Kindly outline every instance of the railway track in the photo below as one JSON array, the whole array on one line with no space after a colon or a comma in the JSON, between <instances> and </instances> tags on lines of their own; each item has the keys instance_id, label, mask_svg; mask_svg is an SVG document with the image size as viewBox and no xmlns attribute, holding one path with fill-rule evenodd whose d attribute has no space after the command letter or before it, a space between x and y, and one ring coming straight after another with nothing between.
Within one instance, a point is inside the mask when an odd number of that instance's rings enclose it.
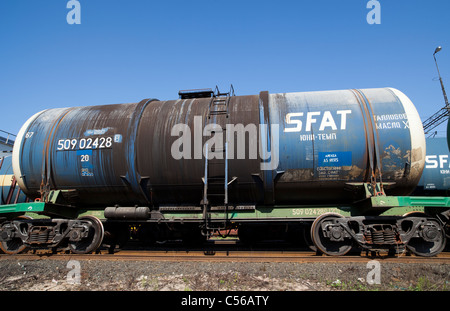
<instances>
[{"instance_id":1,"label":"railway track","mask_svg":"<svg viewBox=\"0 0 450 311\"><path fill-rule=\"evenodd\" d=\"M306 263L341 263L366 262L375 259L383 262L406 263L419 263L450 264L450 253L446 252L442 253L435 257L419 257L412 255L400 254L394 257L381 254L377 256L355 255L351 255L338 257L318 255L314 252L308 251L289 251L269 250L265 251L219 250L146 250L142 251L130 250L122 250L110 255L106 250L96 254L73 254L44 252L28 253L17 255L8 255L4 254L0 255L0 260L16 259L29 260L91 260L114 261L151 261L200 262L283 262Z\"/></svg>"}]
</instances>

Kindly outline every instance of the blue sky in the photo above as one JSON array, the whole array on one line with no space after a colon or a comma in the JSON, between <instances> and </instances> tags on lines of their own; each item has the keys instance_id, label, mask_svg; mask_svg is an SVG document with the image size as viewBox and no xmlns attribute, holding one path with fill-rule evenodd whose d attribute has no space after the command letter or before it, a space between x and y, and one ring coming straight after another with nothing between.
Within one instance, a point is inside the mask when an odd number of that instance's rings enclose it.
<instances>
[{"instance_id":1,"label":"blue sky","mask_svg":"<svg viewBox=\"0 0 450 311\"><path fill-rule=\"evenodd\" d=\"M68 0L0 0L0 129L17 133L24 122L36 112L49 108L135 102L145 98L178 99L178 89L213 88L217 85L224 91L233 83L237 95L257 94L265 89L272 93L382 87L394 87L405 93L415 104L423 120L444 106L444 102L433 57L435 47L440 45L444 48L436 55L445 86L450 93L450 0L381 0L381 25L369 25L365 19L370 10L366 8L367 0L263 1L212 1L81 0L81 24L69 25L66 20Z\"/></svg>"}]
</instances>

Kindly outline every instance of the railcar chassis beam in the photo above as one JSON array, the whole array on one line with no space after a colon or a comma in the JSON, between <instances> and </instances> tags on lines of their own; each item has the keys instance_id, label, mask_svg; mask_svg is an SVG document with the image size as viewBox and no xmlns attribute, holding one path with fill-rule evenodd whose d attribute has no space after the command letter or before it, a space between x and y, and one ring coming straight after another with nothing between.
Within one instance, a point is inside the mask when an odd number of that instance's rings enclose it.
<instances>
[{"instance_id":1,"label":"railcar chassis beam","mask_svg":"<svg viewBox=\"0 0 450 311\"><path fill-rule=\"evenodd\" d=\"M368 198L364 201L354 205L342 206L262 205L212 206L209 211L209 226L214 229L222 228L226 213L228 222L227 227L234 226L260 224L264 226L309 223L305 227L308 232L310 223L316 222L312 236L308 234L322 252L335 256L344 254L352 243L366 250L408 250L420 256L434 256L444 249L449 228L450 210L450 197L402 197L382 195ZM103 225L108 226L120 224L127 225L139 224L176 225L186 228L190 226L194 231L199 229L203 223L202 210L201 206L170 206L153 209L146 207L122 207L89 209L75 208L69 205L41 202L0 205L0 240L2 248L8 253L18 253L28 247L37 248L47 248L66 247L71 243L74 251L86 252L93 251L100 245L104 232ZM16 219L25 215L31 216L35 219ZM337 214L331 217L320 216L331 212ZM81 219L80 216L89 216L96 218ZM336 245L340 245L337 249L333 249Z\"/></svg>"}]
</instances>

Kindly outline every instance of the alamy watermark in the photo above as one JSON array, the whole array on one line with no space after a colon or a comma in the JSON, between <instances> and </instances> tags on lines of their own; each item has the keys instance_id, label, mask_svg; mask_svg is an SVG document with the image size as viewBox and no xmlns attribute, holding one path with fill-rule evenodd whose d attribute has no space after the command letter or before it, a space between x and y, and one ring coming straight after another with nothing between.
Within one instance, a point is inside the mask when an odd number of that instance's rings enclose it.
<instances>
[{"instance_id":1,"label":"alamy watermark","mask_svg":"<svg viewBox=\"0 0 450 311\"><path fill-rule=\"evenodd\" d=\"M67 13L66 19L67 23L71 25L74 24L81 24L81 5L79 1L77 0L71 0L67 2L66 8L71 10Z\"/></svg>"},{"instance_id":2,"label":"alamy watermark","mask_svg":"<svg viewBox=\"0 0 450 311\"><path fill-rule=\"evenodd\" d=\"M373 24L381 24L381 3L377 0L369 0L366 5L366 8L371 10L367 14L366 19L367 23L372 25ZM66 8L71 10L67 14L66 19L67 23L72 25L73 24L81 24L81 3L77 0L69 0L67 3Z\"/></svg>"},{"instance_id":3,"label":"alamy watermark","mask_svg":"<svg viewBox=\"0 0 450 311\"><path fill-rule=\"evenodd\" d=\"M269 125L265 124L226 124L224 129L220 124L212 123L203 125L203 116L194 116L193 128L186 124L180 123L173 126L171 130L171 137L179 137L171 144L171 155L175 160L186 159L247 159L257 159L259 154L261 161L260 170L275 170L279 163L279 144L281 128L284 133L293 133L285 135L298 135L300 141L314 141L337 140L340 132L345 131L347 126L347 118L352 114L352 110L326 110L324 111L292 112L286 113L283 125L273 123ZM211 137L203 144L203 137ZM315 123L317 127L313 134L312 128Z\"/></svg>"},{"instance_id":4,"label":"alamy watermark","mask_svg":"<svg viewBox=\"0 0 450 311\"><path fill-rule=\"evenodd\" d=\"M81 284L81 265L79 261L75 260L71 260L67 263L66 267L67 269L71 269L67 274L66 279L67 283L76 285Z\"/></svg>"},{"instance_id":5,"label":"alamy watermark","mask_svg":"<svg viewBox=\"0 0 450 311\"><path fill-rule=\"evenodd\" d=\"M368 273L366 277L366 282L371 285L376 284L378 285L381 284L381 267L380 262L376 260L372 260L367 263L366 267L367 269L371 269Z\"/></svg>"},{"instance_id":6,"label":"alamy watermark","mask_svg":"<svg viewBox=\"0 0 450 311\"><path fill-rule=\"evenodd\" d=\"M368 0L366 7L367 9L371 9L368 13L366 17L366 19L367 23L371 25L374 24L381 24L381 5L379 1L375 0L370 0L369 2Z\"/></svg>"},{"instance_id":7,"label":"alamy watermark","mask_svg":"<svg viewBox=\"0 0 450 311\"><path fill-rule=\"evenodd\" d=\"M246 149L248 149L248 159L257 159L258 151L260 158L264 161L260 164L261 170L273 170L277 168L279 163L279 124L271 124L270 127L266 124L261 124L257 126L254 124L249 124L245 126L242 124L226 124L225 130L218 124L213 123L203 126L202 116L194 116L194 122L193 135L190 127L186 124L181 123L174 125L171 131L171 136L180 136L173 143L171 147L171 154L173 158L177 160L184 159L198 159L207 158L208 160L215 159L234 159L236 154L237 159L246 159ZM203 137L209 137L212 136L202 145ZM246 141L248 141L248 148L246 148ZM267 134L270 129L270 135ZM270 140L266 138L270 136Z\"/></svg>"}]
</instances>

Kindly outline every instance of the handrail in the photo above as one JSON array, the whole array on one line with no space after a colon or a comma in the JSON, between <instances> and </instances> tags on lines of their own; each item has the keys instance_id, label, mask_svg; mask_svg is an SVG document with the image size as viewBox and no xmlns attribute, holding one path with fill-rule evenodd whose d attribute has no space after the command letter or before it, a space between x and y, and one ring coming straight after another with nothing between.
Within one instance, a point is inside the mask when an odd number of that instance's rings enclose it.
<instances>
[{"instance_id":1,"label":"handrail","mask_svg":"<svg viewBox=\"0 0 450 311\"><path fill-rule=\"evenodd\" d=\"M1 130L0 131L0 142L4 143L5 144L13 144L17 135ZM3 137L2 133L6 134L6 137Z\"/></svg>"}]
</instances>

